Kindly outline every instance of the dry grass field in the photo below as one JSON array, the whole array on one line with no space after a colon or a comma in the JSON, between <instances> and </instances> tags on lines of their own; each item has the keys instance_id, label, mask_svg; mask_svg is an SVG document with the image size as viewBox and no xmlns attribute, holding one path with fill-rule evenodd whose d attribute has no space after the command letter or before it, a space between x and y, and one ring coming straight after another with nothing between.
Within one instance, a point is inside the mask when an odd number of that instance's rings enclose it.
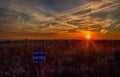
<instances>
[{"instance_id":1,"label":"dry grass field","mask_svg":"<svg viewBox=\"0 0 120 77\"><path fill-rule=\"evenodd\" d=\"M9 41L11 40L8 40L4 41L0 41L0 77L120 77L120 41L118 40L96 40L92 41L86 40L83 41L79 40L17 40ZM32 62L32 52L36 49L41 49L46 51L46 62L44 63L36 63Z\"/></svg>"}]
</instances>

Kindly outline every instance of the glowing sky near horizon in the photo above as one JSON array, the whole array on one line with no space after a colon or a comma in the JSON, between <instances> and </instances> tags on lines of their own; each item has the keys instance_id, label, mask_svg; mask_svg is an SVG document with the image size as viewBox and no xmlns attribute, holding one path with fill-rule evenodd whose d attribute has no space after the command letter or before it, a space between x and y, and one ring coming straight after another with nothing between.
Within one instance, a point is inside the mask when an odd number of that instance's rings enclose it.
<instances>
[{"instance_id":1,"label":"glowing sky near horizon","mask_svg":"<svg viewBox=\"0 0 120 77\"><path fill-rule=\"evenodd\" d=\"M80 38L80 37L85 35L88 33L98 38L99 39L120 39L120 0L0 0L0 39L8 39L12 38L14 39L19 38L38 39L71 39Z\"/></svg>"}]
</instances>

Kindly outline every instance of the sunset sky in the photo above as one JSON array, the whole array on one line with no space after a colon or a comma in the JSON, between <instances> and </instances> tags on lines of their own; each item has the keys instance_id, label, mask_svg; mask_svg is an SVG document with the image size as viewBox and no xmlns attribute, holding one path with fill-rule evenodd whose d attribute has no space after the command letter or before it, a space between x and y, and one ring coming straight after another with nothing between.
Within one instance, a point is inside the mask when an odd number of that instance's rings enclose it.
<instances>
[{"instance_id":1,"label":"sunset sky","mask_svg":"<svg viewBox=\"0 0 120 77\"><path fill-rule=\"evenodd\" d=\"M24 38L31 39L80 39L86 35L90 34L92 38L97 39L120 39L120 0L0 0L0 39L26 39Z\"/></svg>"}]
</instances>

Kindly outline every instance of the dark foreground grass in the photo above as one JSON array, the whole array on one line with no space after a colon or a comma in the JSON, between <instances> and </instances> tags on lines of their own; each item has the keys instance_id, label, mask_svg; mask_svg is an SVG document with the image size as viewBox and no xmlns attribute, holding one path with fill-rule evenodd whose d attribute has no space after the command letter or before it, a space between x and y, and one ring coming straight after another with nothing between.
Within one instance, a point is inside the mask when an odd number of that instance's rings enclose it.
<instances>
[{"instance_id":1,"label":"dark foreground grass","mask_svg":"<svg viewBox=\"0 0 120 77\"><path fill-rule=\"evenodd\" d=\"M120 41L112 41L108 40L96 41L90 41L70 40L37 40L15 41L11 41L7 40L9 41L1 41L0 44L0 77L120 77ZM41 49L46 51L46 62L44 63L33 63L32 60L32 51L36 49Z\"/></svg>"}]
</instances>

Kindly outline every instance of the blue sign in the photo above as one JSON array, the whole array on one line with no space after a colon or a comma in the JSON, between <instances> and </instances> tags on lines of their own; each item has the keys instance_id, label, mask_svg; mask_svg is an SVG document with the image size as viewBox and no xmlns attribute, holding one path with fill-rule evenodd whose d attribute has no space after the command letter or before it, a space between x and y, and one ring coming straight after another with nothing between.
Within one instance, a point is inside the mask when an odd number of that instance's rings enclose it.
<instances>
[{"instance_id":1,"label":"blue sign","mask_svg":"<svg viewBox=\"0 0 120 77\"><path fill-rule=\"evenodd\" d=\"M46 61L46 57L45 50L34 50L33 53L33 62L45 62Z\"/></svg>"}]
</instances>

